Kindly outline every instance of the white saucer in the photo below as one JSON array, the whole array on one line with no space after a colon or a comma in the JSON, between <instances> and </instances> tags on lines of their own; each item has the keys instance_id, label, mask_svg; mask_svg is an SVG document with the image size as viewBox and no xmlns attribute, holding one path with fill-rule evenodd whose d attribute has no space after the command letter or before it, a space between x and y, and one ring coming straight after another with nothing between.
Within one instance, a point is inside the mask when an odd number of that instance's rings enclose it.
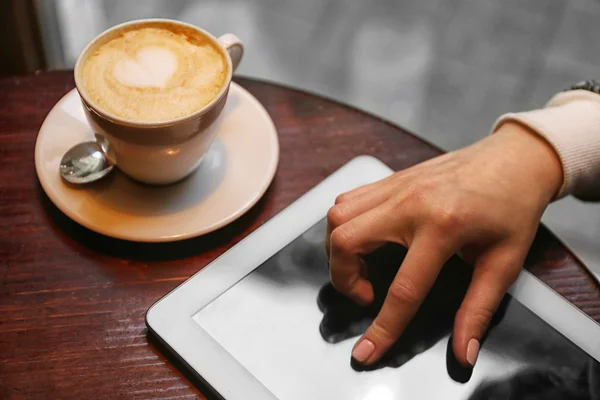
<instances>
[{"instance_id":1,"label":"white saucer","mask_svg":"<svg viewBox=\"0 0 600 400\"><path fill-rule=\"evenodd\" d=\"M278 137L273 122L264 107L249 93L237 84L232 83L224 111L225 115L219 134L199 168L188 178L173 185L161 187L146 186L131 180L118 171L103 180L89 185L73 186L66 184L59 175L59 162L66 150L80 141L93 140L92 132L84 116L81 103L76 90L72 90L57 103L47 116L39 132L35 150L35 164L38 177L44 190L54 204L65 214L78 223L99 233L116 238L142 242L163 242L179 240L197 236L213 231L237 219L258 202L267 189L276 172L279 155Z\"/></svg>"}]
</instances>

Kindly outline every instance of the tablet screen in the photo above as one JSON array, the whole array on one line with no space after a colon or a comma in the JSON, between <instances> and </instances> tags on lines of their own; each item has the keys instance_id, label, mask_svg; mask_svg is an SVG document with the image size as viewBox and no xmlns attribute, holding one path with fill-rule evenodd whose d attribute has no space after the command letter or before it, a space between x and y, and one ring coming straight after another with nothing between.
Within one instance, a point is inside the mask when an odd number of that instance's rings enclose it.
<instances>
[{"instance_id":1,"label":"tablet screen","mask_svg":"<svg viewBox=\"0 0 600 400\"><path fill-rule=\"evenodd\" d=\"M389 244L366 258L370 279L373 283L377 300L369 307L358 307L334 291L329 282L328 264L324 248L325 222L321 221L284 248L194 315L194 320L259 381L280 400L332 399L390 400L395 399L504 399L508 398L557 399L600 399L600 364L511 296L506 296L482 345L477 364L473 370L462 369L453 357L450 342L454 315L469 283L470 269L458 257L449 261L418 313L398 342L378 364L368 370L360 370L351 365L350 356L353 345L376 315L390 283L405 255L405 248Z\"/></svg>"}]
</instances>

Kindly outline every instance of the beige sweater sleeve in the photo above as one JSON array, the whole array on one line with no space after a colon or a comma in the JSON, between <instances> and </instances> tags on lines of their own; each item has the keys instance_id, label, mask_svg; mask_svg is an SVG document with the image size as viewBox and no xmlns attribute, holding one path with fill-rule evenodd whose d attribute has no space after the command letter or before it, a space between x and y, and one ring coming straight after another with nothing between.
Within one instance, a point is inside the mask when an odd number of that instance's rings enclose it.
<instances>
[{"instance_id":1,"label":"beige sweater sleeve","mask_svg":"<svg viewBox=\"0 0 600 400\"><path fill-rule=\"evenodd\" d=\"M505 114L496 121L492 131L493 133L503 124L510 121L522 124L542 137L553 147L561 161L564 180L558 198L571 194L584 200L600 200L600 95L584 90L576 90L559 93L548 102L546 108L527 112Z\"/></svg>"}]
</instances>

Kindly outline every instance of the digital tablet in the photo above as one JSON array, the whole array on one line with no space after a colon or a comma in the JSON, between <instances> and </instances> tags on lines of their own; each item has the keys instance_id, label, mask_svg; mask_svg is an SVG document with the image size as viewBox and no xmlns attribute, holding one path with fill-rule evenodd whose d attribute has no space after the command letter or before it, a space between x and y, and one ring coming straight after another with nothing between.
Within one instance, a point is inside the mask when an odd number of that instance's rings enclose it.
<instances>
[{"instance_id":1,"label":"digital tablet","mask_svg":"<svg viewBox=\"0 0 600 400\"><path fill-rule=\"evenodd\" d=\"M390 243L365 258L377 299L370 307L358 307L331 288L324 244L326 226L324 218L337 195L391 174L391 170L375 158L362 156L348 163L217 259L160 300L147 311L146 320L149 331L157 337L220 396L227 400L269 399L290 400L320 399L375 400L410 399L502 399L507 398L600 399L600 325L524 270L505 298L482 344L477 364L472 370L461 368L453 357L451 341L453 319L470 279L469 267L457 256L448 262L420 310L400 339L379 363L364 371L351 364L351 348L372 320L392 278L402 261L406 249Z\"/></svg>"}]
</instances>

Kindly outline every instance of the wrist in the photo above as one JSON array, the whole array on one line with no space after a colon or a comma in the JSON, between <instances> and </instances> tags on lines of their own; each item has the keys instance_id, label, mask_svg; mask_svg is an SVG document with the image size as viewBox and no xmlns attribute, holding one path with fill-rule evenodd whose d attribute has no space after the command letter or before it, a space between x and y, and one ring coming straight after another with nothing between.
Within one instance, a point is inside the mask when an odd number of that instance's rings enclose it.
<instances>
[{"instance_id":1,"label":"wrist","mask_svg":"<svg viewBox=\"0 0 600 400\"><path fill-rule=\"evenodd\" d=\"M498 119L491 132L495 132L503 125L509 122L526 126L552 146L559 158L563 172L563 183L556 198L560 198L570 194L583 199L600 199L600 192L598 184L600 177L600 96L587 90L576 90L558 94L551 99L546 108L524 112L505 114Z\"/></svg>"},{"instance_id":2,"label":"wrist","mask_svg":"<svg viewBox=\"0 0 600 400\"><path fill-rule=\"evenodd\" d=\"M503 147L512 160L521 171L521 179L525 185L540 189L540 193L549 203L558 195L563 183L563 171L560 157L551 145L534 131L525 126L515 122L506 122L499 127L494 134L488 138L501 142Z\"/></svg>"}]
</instances>

